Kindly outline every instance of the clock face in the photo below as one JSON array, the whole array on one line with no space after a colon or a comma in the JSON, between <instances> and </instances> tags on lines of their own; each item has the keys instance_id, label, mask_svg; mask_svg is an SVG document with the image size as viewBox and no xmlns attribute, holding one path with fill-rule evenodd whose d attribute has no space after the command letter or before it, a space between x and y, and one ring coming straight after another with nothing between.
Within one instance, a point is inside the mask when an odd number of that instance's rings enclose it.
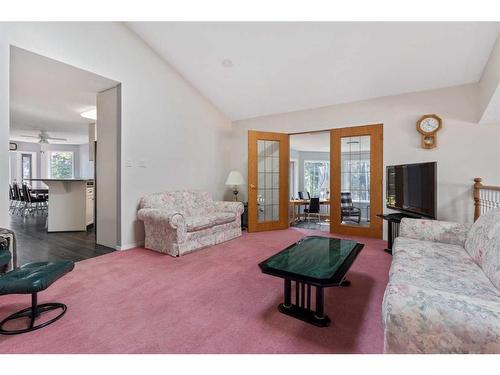
<instances>
[{"instance_id":1,"label":"clock face","mask_svg":"<svg viewBox=\"0 0 500 375\"><path fill-rule=\"evenodd\" d=\"M435 132L439 127L439 122L436 118L430 117L428 117L421 121L419 125L420 129L424 132L429 133Z\"/></svg>"}]
</instances>

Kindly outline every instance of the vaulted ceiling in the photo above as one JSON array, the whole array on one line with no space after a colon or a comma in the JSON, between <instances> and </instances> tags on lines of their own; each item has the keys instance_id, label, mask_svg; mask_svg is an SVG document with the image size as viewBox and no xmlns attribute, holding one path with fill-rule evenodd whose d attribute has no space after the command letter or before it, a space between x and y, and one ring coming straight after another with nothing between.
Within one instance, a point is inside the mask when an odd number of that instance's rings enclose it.
<instances>
[{"instance_id":1,"label":"vaulted ceiling","mask_svg":"<svg viewBox=\"0 0 500 375\"><path fill-rule=\"evenodd\" d=\"M378 97L477 82L480 78L500 28L500 23L451 22L391 23L347 22L283 23L241 22L186 22L134 22L126 24L171 65L230 118L234 120L305 109Z\"/></svg>"}]
</instances>

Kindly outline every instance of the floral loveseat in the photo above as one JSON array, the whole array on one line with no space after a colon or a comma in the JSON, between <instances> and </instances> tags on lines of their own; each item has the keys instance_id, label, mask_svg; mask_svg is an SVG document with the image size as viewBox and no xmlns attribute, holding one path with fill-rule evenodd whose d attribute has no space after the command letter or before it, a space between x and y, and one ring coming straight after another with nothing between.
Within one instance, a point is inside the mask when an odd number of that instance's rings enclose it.
<instances>
[{"instance_id":1,"label":"floral loveseat","mask_svg":"<svg viewBox=\"0 0 500 375\"><path fill-rule=\"evenodd\" d=\"M440 221L405 219L401 221L400 234L393 246L393 260L390 272L390 279L385 292L382 310L384 329L384 352L389 353L500 353L500 210L495 210L482 215L472 226Z\"/></svg>"},{"instance_id":2,"label":"floral loveseat","mask_svg":"<svg viewBox=\"0 0 500 375\"><path fill-rule=\"evenodd\" d=\"M216 244L241 236L241 218L244 208L242 202L233 202L213 201L209 193L205 192L185 191L175 191L154 194L143 197L140 202L140 208L138 212L138 218L144 222L145 228L145 247L154 250L174 256L179 256L197 249Z\"/></svg>"}]
</instances>

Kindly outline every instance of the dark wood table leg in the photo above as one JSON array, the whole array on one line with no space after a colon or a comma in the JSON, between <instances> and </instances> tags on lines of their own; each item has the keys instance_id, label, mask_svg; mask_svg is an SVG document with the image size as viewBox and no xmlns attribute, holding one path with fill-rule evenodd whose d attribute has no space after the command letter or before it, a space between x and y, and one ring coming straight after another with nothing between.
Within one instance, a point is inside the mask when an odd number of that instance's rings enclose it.
<instances>
[{"instance_id":1,"label":"dark wood table leg","mask_svg":"<svg viewBox=\"0 0 500 375\"><path fill-rule=\"evenodd\" d=\"M289 279L284 279L284 302L278 305L278 310L282 313L304 321L319 327L325 327L329 325L331 321L329 317L324 314L324 296L323 287L316 287L316 311L311 310L311 285L296 281L295 288L295 299L293 304L291 298L292 293L291 288L292 281Z\"/></svg>"},{"instance_id":2,"label":"dark wood table leg","mask_svg":"<svg viewBox=\"0 0 500 375\"><path fill-rule=\"evenodd\" d=\"M392 254L393 238L393 222L390 220L388 220L388 248L384 249L384 251L390 254Z\"/></svg>"},{"instance_id":3,"label":"dark wood table leg","mask_svg":"<svg viewBox=\"0 0 500 375\"><path fill-rule=\"evenodd\" d=\"M289 279L284 279L284 302L283 307L288 308L292 307L291 306L291 280Z\"/></svg>"},{"instance_id":4,"label":"dark wood table leg","mask_svg":"<svg viewBox=\"0 0 500 375\"><path fill-rule=\"evenodd\" d=\"M323 287L316 287L316 306L315 317L319 319L323 319L324 317L324 291Z\"/></svg>"}]
</instances>

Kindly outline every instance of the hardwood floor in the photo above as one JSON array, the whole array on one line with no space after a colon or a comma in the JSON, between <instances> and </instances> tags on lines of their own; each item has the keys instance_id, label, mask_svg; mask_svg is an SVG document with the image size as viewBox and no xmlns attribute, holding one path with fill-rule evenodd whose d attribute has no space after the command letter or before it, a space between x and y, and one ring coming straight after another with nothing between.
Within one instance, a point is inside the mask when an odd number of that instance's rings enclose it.
<instances>
[{"instance_id":1,"label":"hardwood floor","mask_svg":"<svg viewBox=\"0 0 500 375\"><path fill-rule=\"evenodd\" d=\"M114 249L95 244L95 234L93 230L86 232L75 232L47 233L45 227L46 216L38 215L24 217L16 215L10 215L10 224L9 228L16 233L17 247L18 266L29 262L38 261L68 260L79 261L112 252Z\"/></svg>"}]
</instances>

